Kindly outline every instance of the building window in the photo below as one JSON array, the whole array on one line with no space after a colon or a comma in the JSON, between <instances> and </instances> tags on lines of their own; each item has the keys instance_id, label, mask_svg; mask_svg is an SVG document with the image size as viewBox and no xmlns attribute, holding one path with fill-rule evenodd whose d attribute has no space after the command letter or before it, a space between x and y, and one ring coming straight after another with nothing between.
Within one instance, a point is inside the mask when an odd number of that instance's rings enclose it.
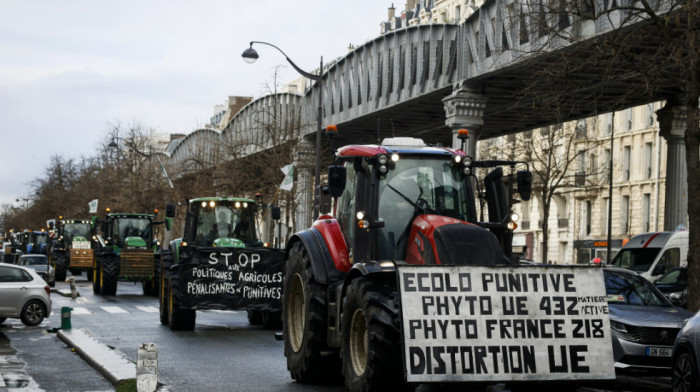
<instances>
[{"instance_id":1,"label":"building window","mask_svg":"<svg viewBox=\"0 0 700 392\"><path fill-rule=\"evenodd\" d=\"M620 230L621 234L627 234L629 229L629 201L630 199L628 195L624 195L622 198L621 207L620 226Z\"/></svg>"},{"instance_id":2,"label":"building window","mask_svg":"<svg viewBox=\"0 0 700 392\"><path fill-rule=\"evenodd\" d=\"M610 161L611 159L611 151L609 148L605 148L603 152L603 159L602 174L605 178L609 178L611 163Z\"/></svg>"},{"instance_id":3,"label":"building window","mask_svg":"<svg viewBox=\"0 0 700 392\"><path fill-rule=\"evenodd\" d=\"M629 181L630 179L630 170L631 150L631 146L625 146L623 147L622 176L622 181Z\"/></svg>"},{"instance_id":4,"label":"building window","mask_svg":"<svg viewBox=\"0 0 700 392\"><path fill-rule=\"evenodd\" d=\"M626 116L626 129L628 130L632 130L633 126L633 108L630 108L626 110L625 118Z\"/></svg>"},{"instance_id":5,"label":"building window","mask_svg":"<svg viewBox=\"0 0 700 392\"><path fill-rule=\"evenodd\" d=\"M645 179L648 179L652 177L652 142L648 142L644 144L644 173Z\"/></svg>"},{"instance_id":6,"label":"building window","mask_svg":"<svg viewBox=\"0 0 700 392\"><path fill-rule=\"evenodd\" d=\"M642 231L646 233L650 231L650 207L651 195L648 193L644 193L642 199Z\"/></svg>"},{"instance_id":7,"label":"building window","mask_svg":"<svg viewBox=\"0 0 700 392\"><path fill-rule=\"evenodd\" d=\"M602 235L608 235L608 220L609 202L609 198L604 198L603 201L602 206L603 208L601 212L601 230Z\"/></svg>"},{"instance_id":8,"label":"building window","mask_svg":"<svg viewBox=\"0 0 700 392\"><path fill-rule=\"evenodd\" d=\"M654 125L654 104L652 103L650 103L646 105L647 116L648 122L648 126L650 126L650 127Z\"/></svg>"}]
</instances>

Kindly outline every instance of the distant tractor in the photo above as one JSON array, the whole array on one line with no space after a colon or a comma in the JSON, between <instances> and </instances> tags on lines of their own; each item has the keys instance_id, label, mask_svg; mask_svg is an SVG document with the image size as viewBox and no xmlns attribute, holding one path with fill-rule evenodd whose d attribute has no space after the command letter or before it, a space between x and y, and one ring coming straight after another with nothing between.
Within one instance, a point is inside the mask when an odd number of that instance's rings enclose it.
<instances>
[{"instance_id":1,"label":"distant tractor","mask_svg":"<svg viewBox=\"0 0 700 392\"><path fill-rule=\"evenodd\" d=\"M85 269L88 279L92 279L92 271L94 255L92 247L93 228L92 221L87 219L66 219L60 216L56 223L55 230L55 241L52 247L50 258L55 270L56 280L61 281L66 280L67 270L70 269L72 273L79 273Z\"/></svg>"},{"instance_id":2,"label":"distant tractor","mask_svg":"<svg viewBox=\"0 0 700 392\"><path fill-rule=\"evenodd\" d=\"M43 229L41 230L24 230L19 236L19 244L20 248L24 254L48 254L48 239L49 241L48 233Z\"/></svg>"},{"instance_id":3,"label":"distant tractor","mask_svg":"<svg viewBox=\"0 0 700 392\"><path fill-rule=\"evenodd\" d=\"M278 327L280 323L282 286L282 250L272 249L258 239L255 223L256 219L256 204L252 199L227 197L209 197L190 200L188 204L183 237L169 242L169 249L163 251L160 287L160 321L174 330L194 330L197 310L246 310L251 324L261 323L270 328ZM175 208L171 203L167 211L168 218L174 216Z\"/></svg>"},{"instance_id":4,"label":"distant tractor","mask_svg":"<svg viewBox=\"0 0 700 392\"><path fill-rule=\"evenodd\" d=\"M116 295L118 279L142 283L143 293L147 295L157 295L156 285L160 275L159 264L154 262L160 258L160 246L153 236L153 225L161 222L154 222L156 216L152 214L126 213L112 213L108 211L105 220L95 222L101 225L101 234L95 236L94 244L93 271L93 290L95 294L110 295Z\"/></svg>"}]
</instances>

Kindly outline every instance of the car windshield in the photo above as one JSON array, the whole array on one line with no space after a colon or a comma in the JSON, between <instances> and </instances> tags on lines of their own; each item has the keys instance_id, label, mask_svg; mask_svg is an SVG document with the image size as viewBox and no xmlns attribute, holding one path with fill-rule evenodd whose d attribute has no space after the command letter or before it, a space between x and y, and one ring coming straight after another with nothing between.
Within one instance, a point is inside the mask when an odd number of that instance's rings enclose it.
<instances>
[{"instance_id":1,"label":"car windshield","mask_svg":"<svg viewBox=\"0 0 700 392\"><path fill-rule=\"evenodd\" d=\"M43 257L26 257L22 259L23 261L23 265L31 266L42 265L47 265L48 263L47 258Z\"/></svg>"},{"instance_id":2,"label":"car windshield","mask_svg":"<svg viewBox=\"0 0 700 392\"><path fill-rule=\"evenodd\" d=\"M406 248L405 243L408 236L409 225L416 214L431 213L472 222L474 217L469 217L468 189L460 166L447 159L443 160L412 158L402 158L394 163L394 168L389 171L386 176L380 179L378 213L379 217L384 219L386 225L378 231L379 244L378 253L380 259L404 260Z\"/></svg>"},{"instance_id":3,"label":"car windshield","mask_svg":"<svg viewBox=\"0 0 700 392\"><path fill-rule=\"evenodd\" d=\"M687 284L687 269L675 269L670 271L655 281L655 284L659 285L662 284Z\"/></svg>"},{"instance_id":4,"label":"car windshield","mask_svg":"<svg viewBox=\"0 0 700 392\"><path fill-rule=\"evenodd\" d=\"M628 273L608 270L604 271L605 279L605 284L608 303L618 305L636 305L658 307L670 307L671 305L662 294L658 292L652 284L641 276Z\"/></svg>"},{"instance_id":5,"label":"car windshield","mask_svg":"<svg viewBox=\"0 0 700 392\"><path fill-rule=\"evenodd\" d=\"M651 267L661 248L623 248L613 260L611 266L613 266L628 269L637 272L647 272Z\"/></svg>"}]
</instances>

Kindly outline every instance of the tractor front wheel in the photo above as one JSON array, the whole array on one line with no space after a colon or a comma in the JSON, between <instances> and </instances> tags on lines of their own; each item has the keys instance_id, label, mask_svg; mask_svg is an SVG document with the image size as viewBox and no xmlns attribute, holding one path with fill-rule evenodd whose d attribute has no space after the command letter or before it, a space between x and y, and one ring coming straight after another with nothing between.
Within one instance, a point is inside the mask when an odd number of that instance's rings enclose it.
<instances>
[{"instance_id":1,"label":"tractor front wheel","mask_svg":"<svg viewBox=\"0 0 700 392\"><path fill-rule=\"evenodd\" d=\"M67 260L64 254L57 254L55 257L54 267L55 271L55 277L56 281L66 281Z\"/></svg>"},{"instance_id":2,"label":"tractor front wheel","mask_svg":"<svg viewBox=\"0 0 700 392\"><path fill-rule=\"evenodd\" d=\"M110 257L102 257L100 263L100 277L101 293L104 295L116 295L119 271L119 258L112 256Z\"/></svg>"},{"instance_id":3,"label":"tractor front wheel","mask_svg":"<svg viewBox=\"0 0 700 392\"><path fill-rule=\"evenodd\" d=\"M92 279L93 293L96 294L101 294L101 288L100 284L101 280L100 273L100 264L97 259L97 257L95 257L93 262L93 266L92 270L87 271L92 274Z\"/></svg>"},{"instance_id":4,"label":"tractor front wheel","mask_svg":"<svg viewBox=\"0 0 700 392\"><path fill-rule=\"evenodd\" d=\"M196 311L192 309L180 308L180 299L179 280L176 275L171 275L169 280L168 291L168 322L171 330L184 330L189 331L194 330L196 321Z\"/></svg>"},{"instance_id":5,"label":"tractor front wheel","mask_svg":"<svg viewBox=\"0 0 700 392\"><path fill-rule=\"evenodd\" d=\"M403 383L402 376L402 364L397 298L395 290L388 285L369 278L358 278L353 280L347 289L341 318L342 334L341 354L343 374L347 391L375 391L394 390Z\"/></svg>"},{"instance_id":6,"label":"tractor front wheel","mask_svg":"<svg viewBox=\"0 0 700 392\"><path fill-rule=\"evenodd\" d=\"M162 325L169 325L168 302L167 277L166 271L168 271L173 262L172 257L172 252L168 251L164 251L160 262L161 266L161 273L159 277L158 287L159 289L159 299L160 321Z\"/></svg>"},{"instance_id":7,"label":"tractor front wheel","mask_svg":"<svg viewBox=\"0 0 700 392\"><path fill-rule=\"evenodd\" d=\"M286 266L283 289L283 309L282 318L283 322L284 352L287 359L287 367L292 377L299 382L322 382L333 381L339 377L340 373L339 359L336 353L328 350L326 341L327 319L327 310L325 300L325 287L314 280L311 271L311 261L305 247L298 241L290 251Z\"/></svg>"}]
</instances>

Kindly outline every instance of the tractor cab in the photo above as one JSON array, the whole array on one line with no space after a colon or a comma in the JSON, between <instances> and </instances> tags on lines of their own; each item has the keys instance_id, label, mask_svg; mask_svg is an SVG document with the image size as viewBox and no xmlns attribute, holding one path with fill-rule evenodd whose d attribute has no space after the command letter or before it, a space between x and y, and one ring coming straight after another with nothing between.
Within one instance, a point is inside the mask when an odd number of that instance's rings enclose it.
<instances>
[{"instance_id":1,"label":"tractor cab","mask_svg":"<svg viewBox=\"0 0 700 392\"><path fill-rule=\"evenodd\" d=\"M154 216L149 214L115 213L107 216L103 232L105 239L105 244L113 247L117 249L142 249L149 248L154 245L152 228Z\"/></svg>"},{"instance_id":2,"label":"tractor cab","mask_svg":"<svg viewBox=\"0 0 700 392\"><path fill-rule=\"evenodd\" d=\"M254 201L250 199L222 197L192 199L189 203L185 226L185 231L183 240L191 246L208 247L238 247L238 248L263 245L258 239L255 227L255 216L256 206Z\"/></svg>"},{"instance_id":3,"label":"tractor cab","mask_svg":"<svg viewBox=\"0 0 700 392\"><path fill-rule=\"evenodd\" d=\"M57 231L59 247L63 249L81 248L89 248L89 242L92 235L92 228L90 220L69 219L60 219Z\"/></svg>"},{"instance_id":4,"label":"tractor cab","mask_svg":"<svg viewBox=\"0 0 700 392\"><path fill-rule=\"evenodd\" d=\"M486 163L474 161L462 151L448 148L427 146L420 139L408 138L387 139L380 145L359 146L353 145L340 148L337 152L337 164L329 169L329 194L337 198L334 213L348 248L350 263L377 260L405 261L411 264L501 264L510 262L510 238L514 225L510 212L510 197L500 166L484 178L484 189L474 189L474 168L504 165L515 166L517 162L503 161ZM474 195L483 195L489 207L489 222L479 222ZM519 190L524 194L529 193L523 180Z\"/></svg>"}]
</instances>

